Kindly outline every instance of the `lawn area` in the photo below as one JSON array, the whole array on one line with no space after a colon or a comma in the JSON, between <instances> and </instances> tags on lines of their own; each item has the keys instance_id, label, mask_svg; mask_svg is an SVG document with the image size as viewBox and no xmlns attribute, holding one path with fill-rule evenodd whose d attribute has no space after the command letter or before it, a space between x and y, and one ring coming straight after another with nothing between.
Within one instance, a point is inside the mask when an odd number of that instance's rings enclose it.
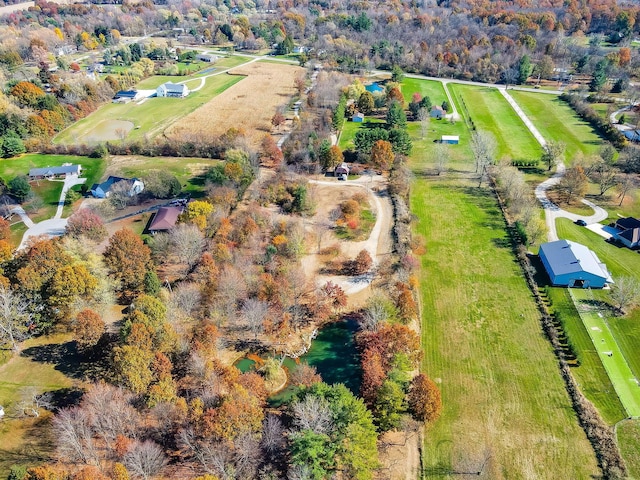
<instances>
[{"instance_id":1,"label":"lawn area","mask_svg":"<svg viewBox=\"0 0 640 480\"><path fill-rule=\"evenodd\" d=\"M525 479L587 478L598 473L593 451L577 421L548 341L542 335L537 308L512 252L502 215L493 196L485 189L477 189L474 182L455 178L432 180L418 177L413 183L411 201L412 212L418 216L416 231L427 239L427 253L421 257L422 270L420 280L423 329L424 371L441 386L443 399L443 416L427 430L423 456L427 478L454 478L446 474L453 469L468 471L480 470L487 456L491 457L483 474L488 478ZM415 159L411 167L418 173L425 167Z\"/></svg>"},{"instance_id":2,"label":"lawn area","mask_svg":"<svg viewBox=\"0 0 640 480\"><path fill-rule=\"evenodd\" d=\"M199 158L189 158L128 156L111 156L105 176L109 175L144 178L145 174L151 170L162 170L170 173L176 176L182 185L182 194L190 194L193 198L197 198L203 195L204 180L203 175L207 169L220 163L218 160Z\"/></svg>"},{"instance_id":3,"label":"lawn area","mask_svg":"<svg viewBox=\"0 0 640 480\"><path fill-rule=\"evenodd\" d=\"M477 129L489 132L495 137L497 144L497 159L508 158L514 160L527 160L538 159L542 152L541 147L510 105L497 89L457 84L449 84L448 87L453 96L458 100L457 104L460 114L464 116L465 106Z\"/></svg>"},{"instance_id":4,"label":"lawn area","mask_svg":"<svg viewBox=\"0 0 640 480\"><path fill-rule=\"evenodd\" d=\"M513 90L509 92L546 140L560 141L566 144L566 159L571 160L579 153L586 155L597 154L603 141L588 123L580 119L568 105L557 97L552 95L518 91Z\"/></svg>"},{"instance_id":5,"label":"lawn area","mask_svg":"<svg viewBox=\"0 0 640 480\"><path fill-rule=\"evenodd\" d=\"M0 405L3 405L9 414L14 403L19 400L19 392L22 387L35 387L40 391L63 391L80 384L62 372L75 361L74 356L65 356L65 365L55 363L54 352L59 348L64 348L70 344L68 335L56 335L54 336L34 338L26 341L22 344L22 354L13 356L7 363L0 366ZM11 465L23 463L32 466L47 460L52 454L48 414L39 419L31 418L24 419L8 418L0 423L0 477L5 478Z\"/></svg>"},{"instance_id":6,"label":"lawn area","mask_svg":"<svg viewBox=\"0 0 640 480\"><path fill-rule=\"evenodd\" d=\"M96 182L103 174L105 169L105 161L101 159L95 159L86 157L62 155L30 154L26 154L19 157L0 160L0 175L6 182L19 175L26 175L31 168L54 166L59 166L66 163L82 164L83 174L87 179L86 184L89 186ZM37 214L33 215L29 212L35 222L50 218L55 212L62 188L62 181L57 181L40 180L31 182L33 192L42 199L44 205L39 210ZM16 231L20 230L24 233L23 229L11 229Z\"/></svg>"},{"instance_id":7,"label":"lawn area","mask_svg":"<svg viewBox=\"0 0 640 480\"><path fill-rule=\"evenodd\" d=\"M638 453L640 450L640 420L628 420L621 423L617 426L617 436L619 445L628 469L629 477L633 479L640 479L640 456Z\"/></svg>"},{"instance_id":8,"label":"lawn area","mask_svg":"<svg viewBox=\"0 0 640 480\"><path fill-rule=\"evenodd\" d=\"M361 123L357 122L353 122L349 120L345 120L342 128L338 145L343 150L354 148L353 140L355 137L357 131L361 128L366 128L385 127L385 122L383 119L371 117L365 117L364 122Z\"/></svg>"},{"instance_id":9,"label":"lawn area","mask_svg":"<svg viewBox=\"0 0 640 480\"><path fill-rule=\"evenodd\" d=\"M606 422L612 425L627 416L623 406L614 390L613 385L596 350L593 342L569 295L568 288L550 287L548 293L551 304L551 309L562 321L564 330L580 362L580 366L572 367L572 372L583 394L596 406Z\"/></svg>"},{"instance_id":10,"label":"lawn area","mask_svg":"<svg viewBox=\"0 0 640 480\"><path fill-rule=\"evenodd\" d=\"M115 120L129 122L136 127L129 131L126 138L130 140L138 140L148 136L152 137L161 133L172 123L191 112L245 77L235 75L221 74L207 78L205 85L201 90L191 93L185 98L151 98L141 104L132 102L125 104L116 104L112 103L104 105L87 117L75 123L63 131L54 139L55 143L71 143L86 142L98 127L106 131L106 135L113 137L114 133L109 131L109 122ZM141 82L136 88L143 89L152 89L169 80L175 81L176 77L152 77ZM179 77L184 81L190 77Z\"/></svg>"},{"instance_id":11,"label":"lawn area","mask_svg":"<svg viewBox=\"0 0 640 480\"><path fill-rule=\"evenodd\" d=\"M432 105L441 105L444 101L448 101L447 97L441 82L435 81L409 78L405 78L402 83L402 91L406 104L410 103L415 92L420 93L423 97L427 96L430 98Z\"/></svg>"}]
</instances>

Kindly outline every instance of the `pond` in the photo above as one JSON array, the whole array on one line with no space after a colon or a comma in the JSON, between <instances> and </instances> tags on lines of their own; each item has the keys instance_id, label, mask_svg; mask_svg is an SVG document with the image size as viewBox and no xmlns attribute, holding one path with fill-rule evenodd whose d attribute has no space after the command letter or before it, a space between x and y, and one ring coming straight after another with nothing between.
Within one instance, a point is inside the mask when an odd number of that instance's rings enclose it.
<instances>
[{"instance_id":1,"label":"pond","mask_svg":"<svg viewBox=\"0 0 640 480\"><path fill-rule=\"evenodd\" d=\"M299 361L315 367L322 378L327 384L344 383L354 394L359 395L362 374L359 355L356 349L354 335L357 330L357 322L351 319L331 323L322 328L312 342L309 351L300 357ZM288 400L296 390L289 386L269 398L269 403L274 406L278 406ZM233 364L244 373L255 367L255 361L245 357ZM297 362L293 359L287 357L282 365L289 370L295 369Z\"/></svg>"}]
</instances>

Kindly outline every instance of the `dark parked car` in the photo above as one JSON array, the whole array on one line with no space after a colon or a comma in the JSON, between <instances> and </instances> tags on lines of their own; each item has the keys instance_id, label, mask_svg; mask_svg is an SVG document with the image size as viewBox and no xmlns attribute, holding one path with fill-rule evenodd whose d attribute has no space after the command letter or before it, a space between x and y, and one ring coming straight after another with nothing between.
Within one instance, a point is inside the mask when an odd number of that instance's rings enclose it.
<instances>
[{"instance_id":1,"label":"dark parked car","mask_svg":"<svg viewBox=\"0 0 640 480\"><path fill-rule=\"evenodd\" d=\"M581 226L587 226L587 222L586 221L582 219L579 219L575 221L575 224Z\"/></svg>"}]
</instances>

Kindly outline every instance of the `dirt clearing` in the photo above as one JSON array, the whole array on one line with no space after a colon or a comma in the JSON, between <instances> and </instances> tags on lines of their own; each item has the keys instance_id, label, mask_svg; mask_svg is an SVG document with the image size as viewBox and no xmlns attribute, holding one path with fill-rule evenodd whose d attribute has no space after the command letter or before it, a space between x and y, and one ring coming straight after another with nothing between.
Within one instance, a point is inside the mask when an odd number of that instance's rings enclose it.
<instances>
[{"instance_id":1,"label":"dirt clearing","mask_svg":"<svg viewBox=\"0 0 640 480\"><path fill-rule=\"evenodd\" d=\"M305 71L302 67L255 62L234 69L228 73L239 75L247 75L245 79L231 87L173 125L165 133L171 140L194 136L204 138L213 135L220 135L232 127L245 129L251 144L258 145L265 133L270 133L272 129L271 120L278 107L286 106L295 93L294 79Z\"/></svg>"}]
</instances>

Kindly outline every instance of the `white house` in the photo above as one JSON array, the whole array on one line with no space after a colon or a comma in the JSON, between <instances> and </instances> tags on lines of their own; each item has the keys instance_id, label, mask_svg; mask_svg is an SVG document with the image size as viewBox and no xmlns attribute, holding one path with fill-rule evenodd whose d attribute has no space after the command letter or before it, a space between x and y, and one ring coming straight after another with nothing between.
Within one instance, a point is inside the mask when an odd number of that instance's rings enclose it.
<instances>
[{"instance_id":1,"label":"white house","mask_svg":"<svg viewBox=\"0 0 640 480\"><path fill-rule=\"evenodd\" d=\"M189 90L187 86L183 84L176 84L169 82L160 85L156 90L157 97L170 97L181 98L185 97L189 94Z\"/></svg>"}]
</instances>

